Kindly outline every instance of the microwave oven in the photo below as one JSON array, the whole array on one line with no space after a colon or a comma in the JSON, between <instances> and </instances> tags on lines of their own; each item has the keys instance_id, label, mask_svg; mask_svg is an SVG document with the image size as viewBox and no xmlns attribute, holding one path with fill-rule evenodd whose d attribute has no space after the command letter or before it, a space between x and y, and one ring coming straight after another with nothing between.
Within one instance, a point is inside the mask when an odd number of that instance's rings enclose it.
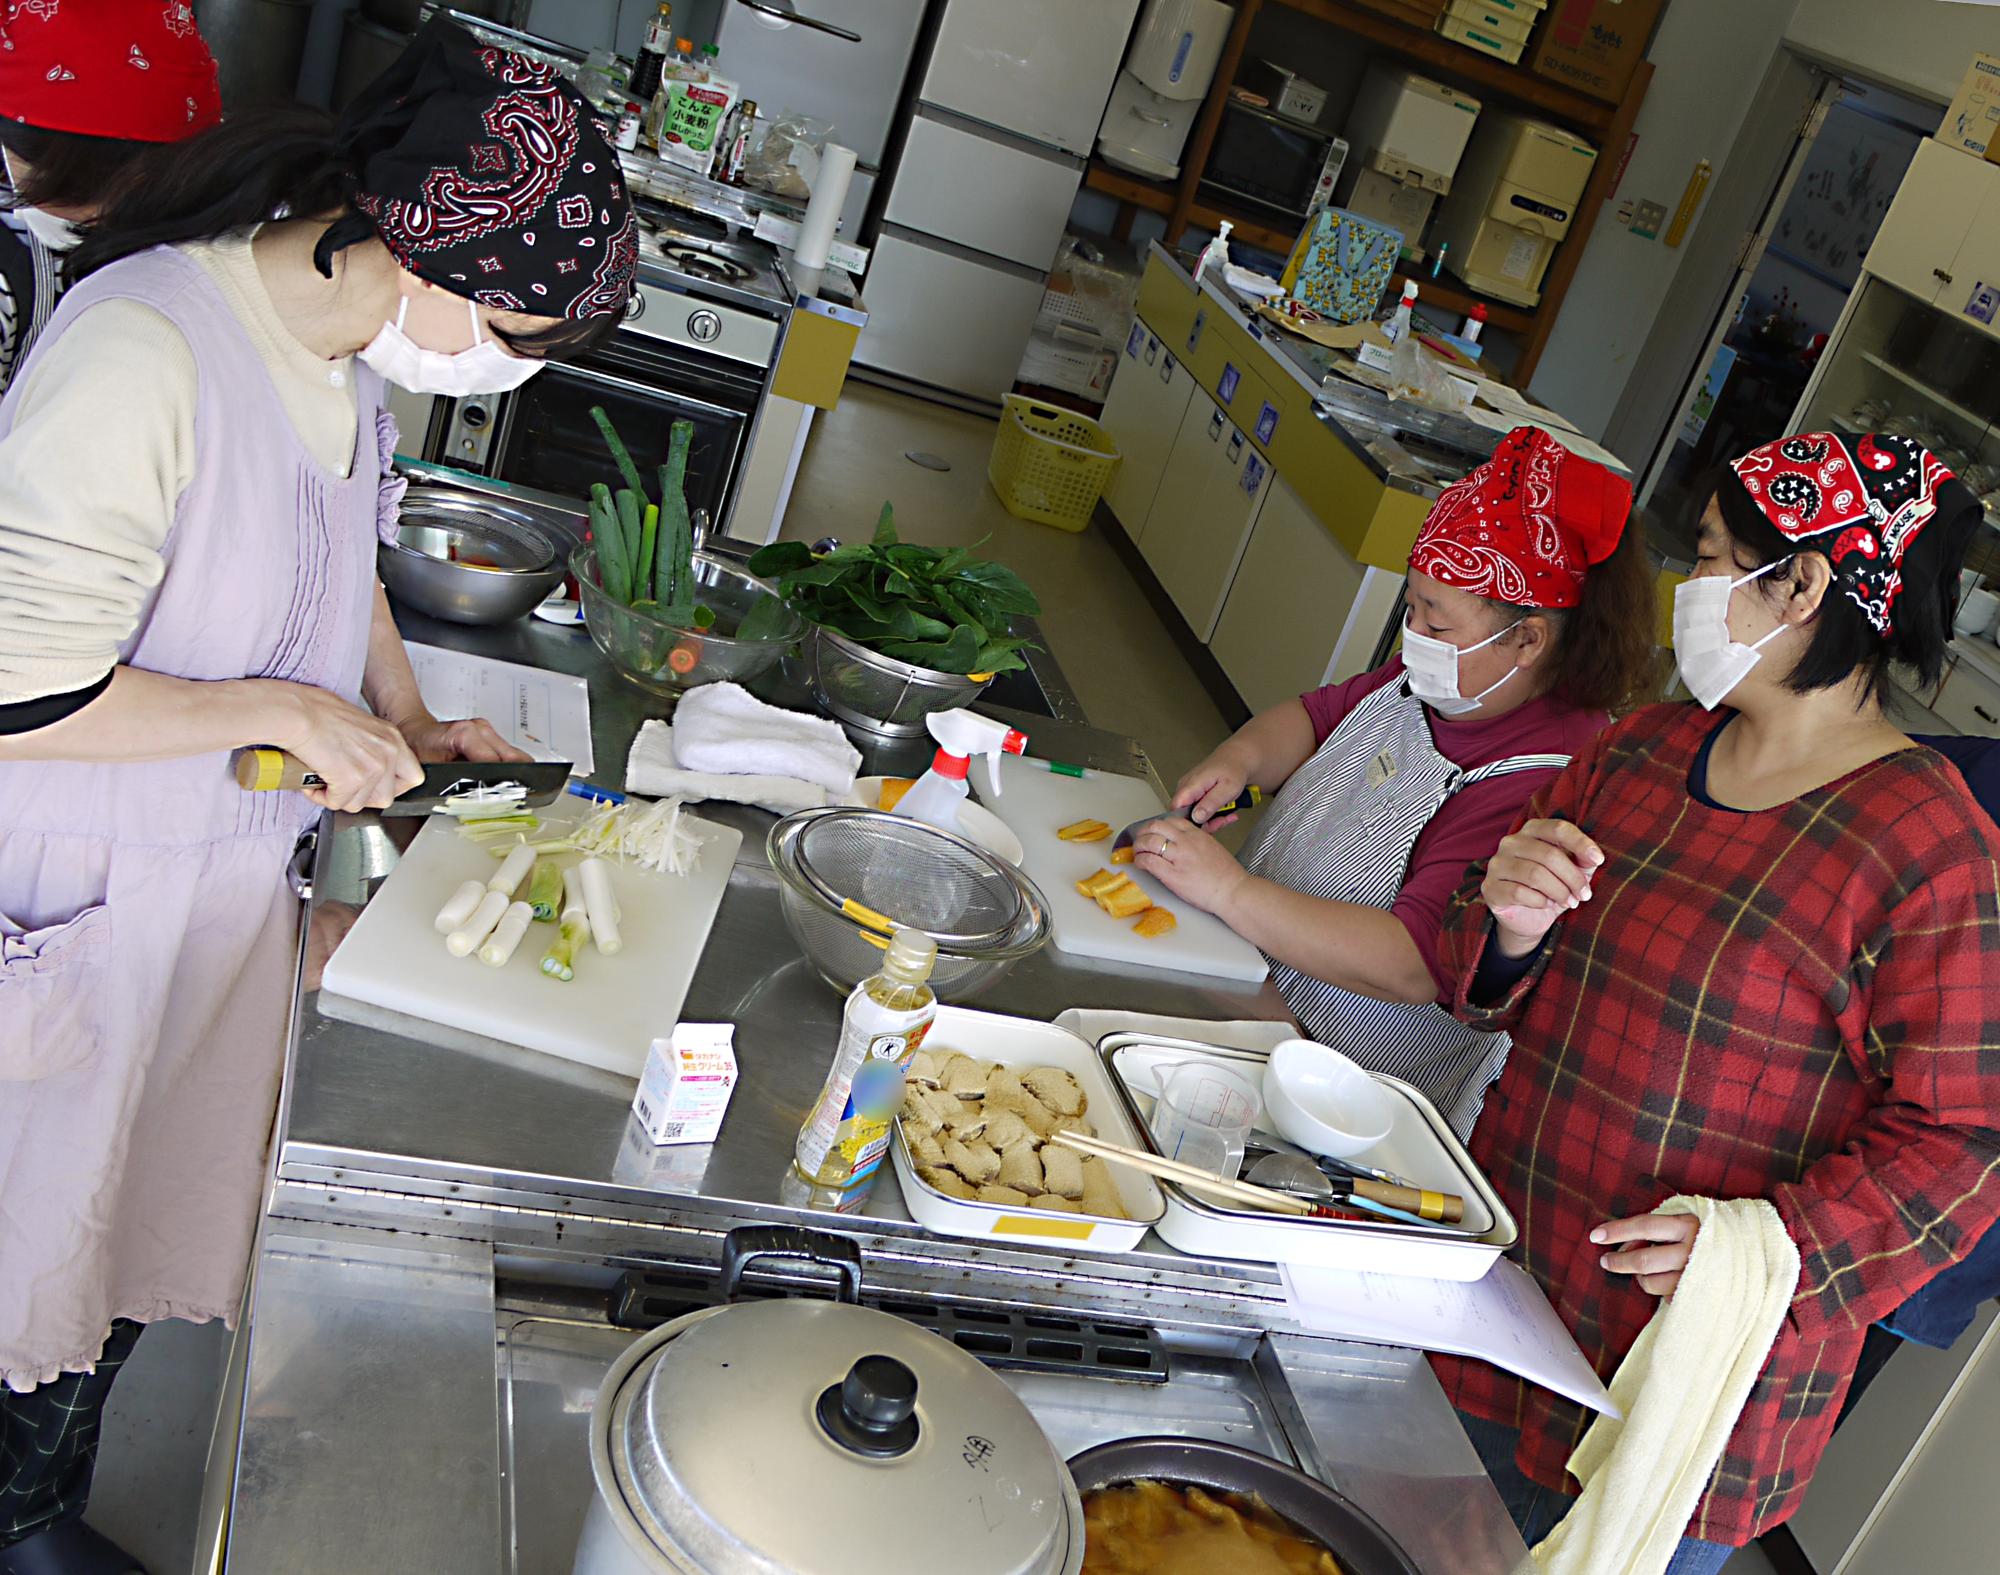
<instances>
[{"instance_id":1,"label":"microwave oven","mask_svg":"<svg viewBox=\"0 0 2000 1575\"><path fill-rule=\"evenodd\" d=\"M1302 222L1315 207L1328 203L1349 151L1346 141L1316 127L1232 100L1225 105L1223 117L1201 184L1238 200Z\"/></svg>"}]
</instances>

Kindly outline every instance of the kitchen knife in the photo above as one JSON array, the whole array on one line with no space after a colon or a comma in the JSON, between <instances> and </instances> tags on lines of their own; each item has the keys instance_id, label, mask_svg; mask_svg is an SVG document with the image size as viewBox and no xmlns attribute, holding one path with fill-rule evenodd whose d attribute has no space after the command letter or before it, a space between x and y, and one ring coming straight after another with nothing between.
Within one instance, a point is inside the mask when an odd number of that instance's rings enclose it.
<instances>
[{"instance_id":1,"label":"kitchen knife","mask_svg":"<svg viewBox=\"0 0 2000 1575\"><path fill-rule=\"evenodd\" d=\"M429 815L454 795L514 783L526 789L524 808L540 808L554 801L562 792L574 766L568 762L522 762L482 763L455 761L423 765L423 781L405 791L379 812L387 816ZM236 762L236 779L247 791L300 790L324 787L325 781L296 757L275 748L240 750Z\"/></svg>"},{"instance_id":2,"label":"kitchen knife","mask_svg":"<svg viewBox=\"0 0 2000 1575\"><path fill-rule=\"evenodd\" d=\"M1119 833L1112 846L1113 854L1133 845L1137 834L1143 827L1161 819L1178 818L1191 821L1191 807L1166 810L1134 822ZM1252 808L1260 804L1264 797L1262 790L1251 785L1237 798L1216 811L1211 820Z\"/></svg>"}]
</instances>

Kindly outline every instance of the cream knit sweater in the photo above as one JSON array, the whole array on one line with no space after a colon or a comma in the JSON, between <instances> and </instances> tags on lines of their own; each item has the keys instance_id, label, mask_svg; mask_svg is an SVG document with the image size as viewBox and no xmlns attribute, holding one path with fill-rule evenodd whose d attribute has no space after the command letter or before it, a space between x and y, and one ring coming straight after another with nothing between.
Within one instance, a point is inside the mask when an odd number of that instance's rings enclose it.
<instances>
[{"instance_id":1,"label":"cream knit sweater","mask_svg":"<svg viewBox=\"0 0 2000 1575\"><path fill-rule=\"evenodd\" d=\"M58 340L47 344L19 379L14 426L0 446L0 704L86 689L112 669L163 574L161 551L180 497L193 476L198 377L192 349L180 331L150 305L114 300L91 305ZM353 357L321 360L288 332L264 290L247 235L184 248L205 268L249 336L305 449L324 467L346 477L355 461L357 421ZM236 463L282 463L280 456L243 454ZM376 447L371 433L364 461L373 465Z\"/></svg>"}]
</instances>

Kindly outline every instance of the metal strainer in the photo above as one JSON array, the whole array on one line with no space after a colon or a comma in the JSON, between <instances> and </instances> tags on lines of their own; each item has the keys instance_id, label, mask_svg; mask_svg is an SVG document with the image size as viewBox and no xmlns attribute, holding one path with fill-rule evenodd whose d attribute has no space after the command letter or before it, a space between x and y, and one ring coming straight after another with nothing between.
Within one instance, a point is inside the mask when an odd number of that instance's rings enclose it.
<instances>
[{"instance_id":1,"label":"metal strainer","mask_svg":"<svg viewBox=\"0 0 2000 1575\"><path fill-rule=\"evenodd\" d=\"M1047 941L1046 903L1039 890L1015 867L967 839L911 819L872 810L831 807L790 816L775 824L766 843L770 862L783 883L784 915L797 940L823 976L843 990L879 970L888 935L900 927L918 928L935 937L940 951L931 982L940 997L968 994Z\"/></svg>"}]
</instances>

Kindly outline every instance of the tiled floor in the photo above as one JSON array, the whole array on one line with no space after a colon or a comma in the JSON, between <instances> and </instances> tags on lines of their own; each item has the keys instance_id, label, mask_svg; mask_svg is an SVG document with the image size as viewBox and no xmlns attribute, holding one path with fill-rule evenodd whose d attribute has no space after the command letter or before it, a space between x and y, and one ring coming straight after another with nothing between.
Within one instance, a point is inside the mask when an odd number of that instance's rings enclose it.
<instances>
[{"instance_id":1,"label":"tiled floor","mask_svg":"<svg viewBox=\"0 0 2000 1575\"><path fill-rule=\"evenodd\" d=\"M894 502L899 532L907 539L928 544L971 545L985 539L984 552L1022 575L1043 602L1042 628L1092 723L1139 739L1169 786L1227 735L1227 725L1096 524L1076 535L1016 519L1005 511L985 478L996 424L991 420L850 382L837 409L820 417L810 437L782 534L790 539L863 538L872 530L882 502ZM926 469L903 457L911 450L933 454L951 463L948 473Z\"/></svg>"}]
</instances>

